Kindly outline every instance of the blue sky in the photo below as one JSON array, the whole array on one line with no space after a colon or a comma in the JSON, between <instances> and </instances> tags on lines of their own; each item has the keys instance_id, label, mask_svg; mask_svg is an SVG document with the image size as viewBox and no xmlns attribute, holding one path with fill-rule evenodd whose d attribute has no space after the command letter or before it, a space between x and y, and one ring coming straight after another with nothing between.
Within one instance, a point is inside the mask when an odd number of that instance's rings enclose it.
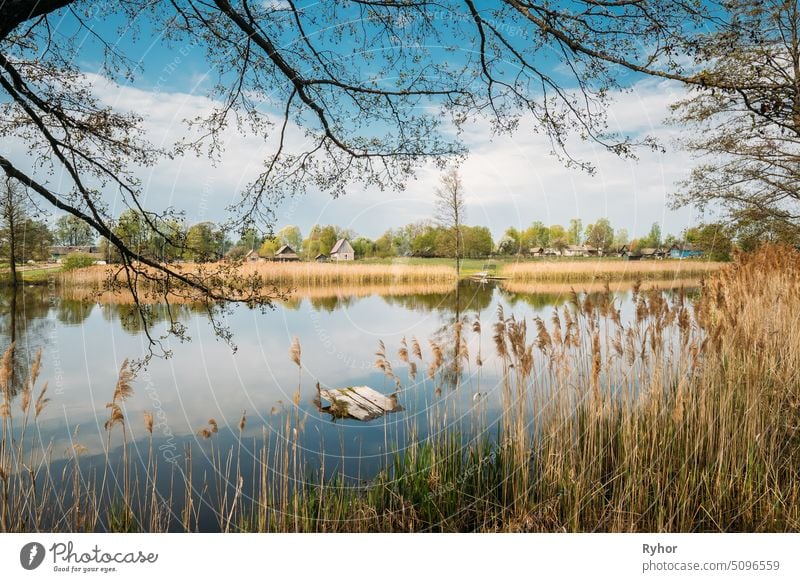
<instances>
[{"instance_id":1,"label":"blue sky","mask_svg":"<svg viewBox=\"0 0 800 582\"><path fill-rule=\"evenodd\" d=\"M646 233L654 221L662 224L663 231L677 233L701 220L691 209L671 210L668 202L678 180L685 178L694 161L674 146L677 128L664 126L669 104L683 95L680 87L672 83L631 77L630 91L617 94L609 113L609 129L631 136L655 135L667 149L666 155L640 150L638 161L620 159L594 144L573 139L569 144L570 152L579 159L591 161L598 170L594 176L564 166L550 154L551 144L528 123L523 123L515 135L492 138L487 122L476 119L465 126L464 140L471 153L460 167L466 190L468 223L488 226L497 240L508 226L527 227L533 220L563 224L578 216L585 224L606 216L615 227L626 228L632 237ZM183 120L209 112L215 103L206 97L208 88L215 79L206 62L202 46L160 42L160 34L145 20L136 36L123 29L118 41L119 50L142 67L131 84L120 85L105 79L100 70L101 55L95 42L88 35L80 52L80 68L88 74L100 99L116 107L144 112L144 125L152 142L166 146L184 134ZM147 203L156 209L171 206L183 210L189 223L204 220L224 221L226 207L237 201L239 192L258 172L273 144L231 131L224 134L227 149L218 164L190 156L167 161L141 172ZM432 193L440 176L433 167L424 167L403 192L368 190L354 187L337 200L311 189L307 195L288 200L278 210L277 228L287 224L297 224L305 235L315 223L340 225L370 237L378 237L385 229L433 217ZM86 18L103 37L113 37L124 20L89 14ZM66 16L57 27L66 34L75 29L72 17ZM112 208L120 201L108 200Z\"/></svg>"}]
</instances>

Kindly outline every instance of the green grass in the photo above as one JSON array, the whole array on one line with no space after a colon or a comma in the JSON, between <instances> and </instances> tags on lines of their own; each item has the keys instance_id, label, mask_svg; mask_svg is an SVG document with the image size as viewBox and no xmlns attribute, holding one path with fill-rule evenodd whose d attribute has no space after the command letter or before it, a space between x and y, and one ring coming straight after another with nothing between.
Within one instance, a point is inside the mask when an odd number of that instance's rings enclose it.
<instances>
[{"instance_id":1,"label":"green grass","mask_svg":"<svg viewBox=\"0 0 800 582\"><path fill-rule=\"evenodd\" d=\"M18 268L17 273L19 280L26 284L46 284L49 280L51 275L61 272L61 266L53 266L55 267ZM0 265L0 285L6 285L10 284L10 272L8 268L8 264Z\"/></svg>"}]
</instances>

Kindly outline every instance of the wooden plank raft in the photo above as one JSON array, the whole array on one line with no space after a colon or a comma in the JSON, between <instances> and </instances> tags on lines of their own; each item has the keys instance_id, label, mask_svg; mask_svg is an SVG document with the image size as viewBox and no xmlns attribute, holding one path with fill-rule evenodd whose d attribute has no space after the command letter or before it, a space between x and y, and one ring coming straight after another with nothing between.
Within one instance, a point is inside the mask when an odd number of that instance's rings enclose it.
<instances>
[{"instance_id":1,"label":"wooden plank raft","mask_svg":"<svg viewBox=\"0 0 800 582\"><path fill-rule=\"evenodd\" d=\"M318 395L331 403L329 407L318 406L319 410L330 414L337 418L350 418L362 421L367 421L375 419L389 413L398 412L404 409L399 405L396 394L386 396L367 386L357 386L334 389L322 389L318 387Z\"/></svg>"}]
</instances>

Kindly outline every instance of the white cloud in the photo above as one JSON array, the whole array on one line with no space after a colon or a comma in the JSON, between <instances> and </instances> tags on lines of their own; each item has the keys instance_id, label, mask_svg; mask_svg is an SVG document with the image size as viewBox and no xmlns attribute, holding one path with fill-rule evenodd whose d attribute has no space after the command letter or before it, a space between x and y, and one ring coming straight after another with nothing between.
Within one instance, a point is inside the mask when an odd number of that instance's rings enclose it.
<instances>
[{"instance_id":1,"label":"white cloud","mask_svg":"<svg viewBox=\"0 0 800 582\"><path fill-rule=\"evenodd\" d=\"M468 223L488 225L497 237L510 225L527 227L533 220L566 224L571 217L580 217L587 223L606 215L614 226L626 228L632 235L646 232L652 222L662 222L666 231L676 233L693 222L691 210L672 211L668 207L669 196L692 163L686 153L675 151L671 143L677 129L663 126L669 104L681 96L681 87L673 83L648 80L635 84L630 91L617 95L609 114L609 130L631 135L654 134L667 148L666 154L641 150L638 161L619 158L593 142L570 141L569 152L578 159L590 161L598 170L594 176L565 167L550 154L551 146L546 137L523 124L515 135L492 138L486 123L478 120L466 128L465 139L472 152L461 169L467 191ZM229 129L222 134L226 149L218 165L192 155L162 162L141 172L148 204L158 209L171 205L186 212L188 221L223 220L225 207L236 201L242 188L257 175L274 144ZM305 234L315 222L339 224L374 238L388 228L432 216L432 194L439 177L432 167L425 167L403 193L353 189L344 197L336 200L315 191L300 199L287 201L279 210L279 224L298 224ZM144 128L151 142L167 147L186 132L183 120L207 114L216 104L208 98L183 93L151 92L113 84L95 75L93 79L99 98L119 109L145 112ZM302 138L296 131L291 138L297 144Z\"/></svg>"}]
</instances>

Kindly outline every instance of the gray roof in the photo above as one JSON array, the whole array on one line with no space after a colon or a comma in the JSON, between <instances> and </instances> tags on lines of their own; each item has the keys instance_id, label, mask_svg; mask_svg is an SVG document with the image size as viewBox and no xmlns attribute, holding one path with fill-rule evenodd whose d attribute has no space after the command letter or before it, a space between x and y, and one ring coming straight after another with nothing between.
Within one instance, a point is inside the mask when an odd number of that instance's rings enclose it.
<instances>
[{"instance_id":1,"label":"gray roof","mask_svg":"<svg viewBox=\"0 0 800 582\"><path fill-rule=\"evenodd\" d=\"M275 253L276 255L289 254L296 254L294 250L288 245L283 245L283 246L279 248L277 252Z\"/></svg>"},{"instance_id":2,"label":"gray roof","mask_svg":"<svg viewBox=\"0 0 800 582\"><path fill-rule=\"evenodd\" d=\"M343 238L338 240L337 240L330 252L332 254L339 252L340 252L342 246L345 244L352 250L352 248L347 240L348 239Z\"/></svg>"}]
</instances>

